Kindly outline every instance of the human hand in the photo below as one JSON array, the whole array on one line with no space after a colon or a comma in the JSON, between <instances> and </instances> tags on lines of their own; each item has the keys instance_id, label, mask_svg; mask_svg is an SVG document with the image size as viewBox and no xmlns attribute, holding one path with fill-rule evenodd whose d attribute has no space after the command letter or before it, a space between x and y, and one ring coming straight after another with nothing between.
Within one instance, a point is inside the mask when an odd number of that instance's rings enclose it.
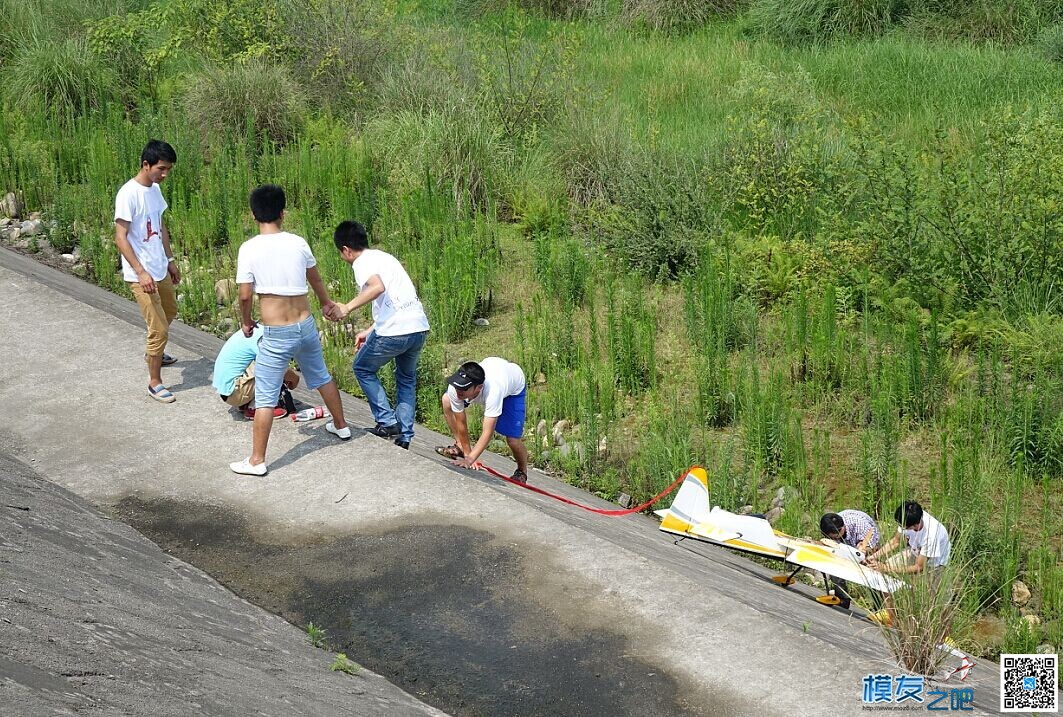
<instances>
[{"instance_id":1,"label":"human hand","mask_svg":"<svg viewBox=\"0 0 1063 717\"><path fill-rule=\"evenodd\" d=\"M138 281L145 294L154 294L156 291L156 284L152 276L142 269L137 273Z\"/></svg>"},{"instance_id":2,"label":"human hand","mask_svg":"<svg viewBox=\"0 0 1063 717\"><path fill-rule=\"evenodd\" d=\"M254 331L254 329L258 326L257 322L253 321L249 324L246 323L242 324L242 331L245 337L250 338Z\"/></svg>"},{"instance_id":3,"label":"human hand","mask_svg":"<svg viewBox=\"0 0 1063 717\"><path fill-rule=\"evenodd\" d=\"M456 459L454 462L457 467L474 470L483 470L483 464L479 461L465 457L467 458Z\"/></svg>"},{"instance_id":4,"label":"human hand","mask_svg":"<svg viewBox=\"0 0 1063 717\"><path fill-rule=\"evenodd\" d=\"M181 280L180 270L175 260L171 259L168 264L167 270L173 284L178 285Z\"/></svg>"},{"instance_id":5,"label":"human hand","mask_svg":"<svg viewBox=\"0 0 1063 717\"><path fill-rule=\"evenodd\" d=\"M357 333L355 339L355 349L356 351L360 350L365 343L369 334L371 333L371 329L367 329Z\"/></svg>"}]
</instances>

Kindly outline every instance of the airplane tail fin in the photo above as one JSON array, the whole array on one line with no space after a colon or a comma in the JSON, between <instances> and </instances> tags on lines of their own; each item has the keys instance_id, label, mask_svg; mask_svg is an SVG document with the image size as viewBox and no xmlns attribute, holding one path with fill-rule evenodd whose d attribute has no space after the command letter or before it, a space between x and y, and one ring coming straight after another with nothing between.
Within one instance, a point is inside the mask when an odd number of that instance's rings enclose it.
<instances>
[{"instance_id":1,"label":"airplane tail fin","mask_svg":"<svg viewBox=\"0 0 1063 717\"><path fill-rule=\"evenodd\" d=\"M689 469L673 502L667 511L659 511L663 518L660 528L667 531L685 532L694 526L706 520L711 509L707 473L703 468L696 466Z\"/></svg>"}]
</instances>

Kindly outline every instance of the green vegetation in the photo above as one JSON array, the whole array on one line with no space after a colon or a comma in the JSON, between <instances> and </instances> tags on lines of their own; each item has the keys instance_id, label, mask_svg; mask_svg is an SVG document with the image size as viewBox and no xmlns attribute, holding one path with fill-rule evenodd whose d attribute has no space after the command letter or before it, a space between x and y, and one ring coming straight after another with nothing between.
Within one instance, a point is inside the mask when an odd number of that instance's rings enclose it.
<instances>
[{"instance_id":1,"label":"green vegetation","mask_svg":"<svg viewBox=\"0 0 1063 717\"><path fill-rule=\"evenodd\" d=\"M309 622L305 628L309 642L313 647L321 649L327 649L326 635L326 631L318 626L315 626L313 622Z\"/></svg>"},{"instance_id":2,"label":"green vegetation","mask_svg":"<svg viewBox=\"0 0 1063 717\"><path fill-rule=\"evenodd\" d=\"M182 263L181 319L223 334L238 317L229 297L218 298L214 282L233 276L236 248L252 231L246 196L258 182L279 182L289 193L288 227L308 238L334 295L353 296L352 275L331 246L331 231L341 219L361 219L375 243L401 257L420 289L434 329L422 360L418 418L439 429L441 379L460 361L498 353L521 362L530 381L529 427L548 426L529 440L535 462L604 497L648 498L693 462L709 468L715 503L765 509L780 486L794 494L776 525L793 534L814 534L821 510L860 506L887 523L901 497L914 497L966 541L957 561L969 568L953 625L954 638L990 654L1042 641L1063 644L1062 418L1063 156L1063 6L1056 0L929 2L814 0L691 3L683 0L366 3L272 0L1 0L0 60L10 68L0 118L0 182L57 222L46 241L57 251L79 250L86 275L115 292L127 293L116 270L110 205L149 136L174 144L180 159L165 187L174 245ZM347 325L327 324L326 359L346 390L358 392L349 365L360 316ZM1008 626L1000 640L985 643L974 624L978 612L998 614ZM1028 621L1008 596L1017 577L1032 587ZM554 445L550 428L564 419L567 449Z\"/></svg>"},{"instance_id":3,"label":"green vegetation","mask_svg":"<svg viewBox=\"0 0 1063 717\"><path fill-rule=\"evenodd\" d=\"M361 670L361 666L357 663L351 660L343 653L338 653L330 667L331 671L339 671L349 675L353 675L358 674Z\"/></svg>"}]
</instances>

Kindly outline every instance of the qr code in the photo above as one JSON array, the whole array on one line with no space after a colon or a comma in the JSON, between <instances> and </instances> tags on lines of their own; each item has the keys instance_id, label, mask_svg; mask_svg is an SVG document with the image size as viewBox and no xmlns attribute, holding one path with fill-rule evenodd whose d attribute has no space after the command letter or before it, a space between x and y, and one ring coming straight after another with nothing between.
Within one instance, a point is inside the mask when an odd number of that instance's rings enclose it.
<instances>
[{"instance_id":1,"label":"qr code","mask_svg":"<svg viewBox=\"0 0 1063 717\"><path fill-rule=\"evenodd\" d=\"M1002 654L1001 659L1001 712L1009 713L1022 712L1058 712L1058 655L1032 654Z\"/></svg>"}]
</instances>

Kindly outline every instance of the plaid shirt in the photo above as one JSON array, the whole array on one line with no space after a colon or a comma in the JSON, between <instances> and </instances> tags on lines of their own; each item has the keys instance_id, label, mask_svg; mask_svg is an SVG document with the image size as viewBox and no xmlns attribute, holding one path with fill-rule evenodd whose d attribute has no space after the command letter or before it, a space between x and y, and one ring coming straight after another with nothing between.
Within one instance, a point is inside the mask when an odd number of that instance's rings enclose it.
<instances>
[{"instance_id":1,"label":"plaid shirt","mask_svg":"<svg viewBox=\"0 0 1063 717\"><path fill-rule=\"evenodd\" d=\"M870 529L872 533L866 547L869 551L880 546L880 532L878 526L870 516L861 511L853 509L846 509L837 513L842 519L845 526L845 533L841 542L856 548Z\"/></svg>"}]
</instances>

